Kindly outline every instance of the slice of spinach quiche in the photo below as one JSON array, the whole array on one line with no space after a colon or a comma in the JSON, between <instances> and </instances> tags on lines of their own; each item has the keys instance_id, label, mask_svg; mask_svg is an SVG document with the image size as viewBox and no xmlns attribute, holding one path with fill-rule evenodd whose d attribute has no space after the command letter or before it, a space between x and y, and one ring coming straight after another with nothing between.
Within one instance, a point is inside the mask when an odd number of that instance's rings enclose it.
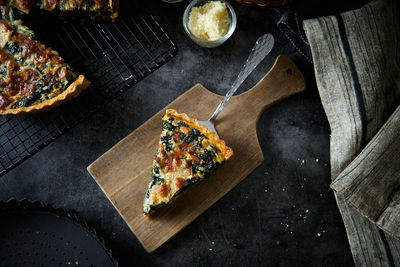
<instances>
[{"instance_id":1,"label":"slice of spinach quiche","mask_svg":"<svg viewBox=\"0 0 400 267\"><path fill-rule=\"evenodd\" d=\"M56 51L46 47L35 39L35 34L19 21L14 21L0 20L0 115L32 113L45 110L58 105L76 96L90 84L83 75L80 75L71 70L70 66L60 57Z\"/></svg>"},{"instance_id":2,"label":"slice of spinach quiche","mask_svg":"<svg viewBox=\"0 0 400 267\"><path fill-rule=\"evenodd\" d=\"M181 114L172 109L168 109L163 119L163 128L160 139L158 151L152 167L151 178L144 201L143 212L145 216L161 206L170 202L171 200L193 184L209 176L218 166L222 164L233 155L232 149L226 146L225 141L219 139L216 133L209 131L207 127L201 125L194 119L189 118L186 114Z\"/></svg>"}]
</instances>

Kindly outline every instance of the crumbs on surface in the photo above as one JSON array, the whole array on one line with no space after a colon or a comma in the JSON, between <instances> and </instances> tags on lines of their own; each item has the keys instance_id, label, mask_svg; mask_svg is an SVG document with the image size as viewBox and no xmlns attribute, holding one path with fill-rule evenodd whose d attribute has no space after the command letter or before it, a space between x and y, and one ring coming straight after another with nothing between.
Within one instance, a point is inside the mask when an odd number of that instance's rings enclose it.
<instances>
[{"instance_id":1,"label":"crumbs on surface","mask_svg":"<svg viewBox=\"0 0 400 267\"><path fill-rule=\"evenodd\" d=\"M211 41L219 39L225 35L229 31L230 19L228 11L226 4L219 1L211 1L199 7L192 7L189 17L189 21L188 25L191 32L197 37L201 39Z\"/></svg>"}]
</instances>

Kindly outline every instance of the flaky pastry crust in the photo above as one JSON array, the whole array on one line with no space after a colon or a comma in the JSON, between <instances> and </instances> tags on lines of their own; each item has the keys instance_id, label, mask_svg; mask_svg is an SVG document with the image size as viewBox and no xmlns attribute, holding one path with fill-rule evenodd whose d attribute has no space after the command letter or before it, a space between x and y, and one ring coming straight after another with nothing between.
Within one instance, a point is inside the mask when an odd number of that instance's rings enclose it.
<instances>
[{"instance_id":1,"label":"flaky pastry crust","mask_svg":"<svg viewBox=\"0 0 400 267\"><path fill-rule=\"evenodd\" d=\"M183 113L178 113L176 110L172 109L167 109L165 115L163 119L172 118L180 120L184 122L189 125L189 126L197 129L203 134L210 139L213 144L217 147L219 151L221 151L224 156L225 160L229 159L233 154L233 150L229 147L227 146L225 141L219 138L216 133L209 130L206 126L199 124L197 120L189 117L187 114Z\"/></svg>"}]
</instances>

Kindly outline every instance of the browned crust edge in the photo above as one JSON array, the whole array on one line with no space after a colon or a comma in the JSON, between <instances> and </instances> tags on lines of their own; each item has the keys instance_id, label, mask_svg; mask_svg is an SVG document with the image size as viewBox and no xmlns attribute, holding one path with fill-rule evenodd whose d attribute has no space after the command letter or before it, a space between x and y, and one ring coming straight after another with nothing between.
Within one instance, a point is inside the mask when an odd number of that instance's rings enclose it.
<instances>
[{"instance_id":1,"label":"browned crust edge","mask_svg":"<svg viewBox=\"0 0 400 267\"><path fill-rule=\"evenodd\" d=\"M187 114L183 113L178 113L176 110L172 109L167 109L166 112L164 119L167 118L172 118L180 120L184 122L189 125L189 126L197 129L203 134L211 140L213 144L215 144L219 151L221 151L224 156L225 160L229 159L233 154L233 150L229 147L227 146L225 141L221 139L219 139L216 133L209 130L206 126L202 125L200 125L196 119L194 119L190 118Z\"/></svg>"},{"instance_id":2,"label":"browned crust edge","mask_svg":"<svg viewBox=\"0 0 400 267\"><path fill-rule=\"evenodd\" d=\"M44 111L50 109L59 105L77 96L85 89L91 84L83 75L80 75L67 89L60 94L55 97L42 102L32 106L25 107L12 109L0 110L0 115L15 115L32 114Z\"/></svg>"}]
</instances>

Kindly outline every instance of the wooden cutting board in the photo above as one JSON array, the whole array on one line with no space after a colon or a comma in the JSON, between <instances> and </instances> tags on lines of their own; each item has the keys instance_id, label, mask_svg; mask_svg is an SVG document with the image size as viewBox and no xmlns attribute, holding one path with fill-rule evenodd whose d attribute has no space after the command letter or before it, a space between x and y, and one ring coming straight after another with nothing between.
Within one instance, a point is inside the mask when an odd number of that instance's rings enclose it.
<instances>
[{"instance_id":1,"label":"wooden cutting board","mask_svg":"<svg viewBox=\"0 0 400 267\"><path fill-rule=\"evenodd\" d=\"M173 108L180 112L186 113L191 117L201 120L207 120L223 97L210 92L201 85L197 84L143 124L91 164L88 170L147 251L152 252L176 234L206 210L247 176L259 165L263 162L263 154L259 145L257 135L257 122L262 112L271 105L285 98L300 92L304 89L305 85L304 79L301 73L291 60L283 56L279 56L270 71L251 89L237 96L233 96L217 119L216 128L218 133L234 151L234 156L223 165L210 177L205 181L200 182L185 192L171 203L159 209L148 218L143 217L142 212L143 201L150 179L151 166L158 146L159 136L162 129L161 119L165 113L165 108Z\"/></svg>"}]
</instances>

